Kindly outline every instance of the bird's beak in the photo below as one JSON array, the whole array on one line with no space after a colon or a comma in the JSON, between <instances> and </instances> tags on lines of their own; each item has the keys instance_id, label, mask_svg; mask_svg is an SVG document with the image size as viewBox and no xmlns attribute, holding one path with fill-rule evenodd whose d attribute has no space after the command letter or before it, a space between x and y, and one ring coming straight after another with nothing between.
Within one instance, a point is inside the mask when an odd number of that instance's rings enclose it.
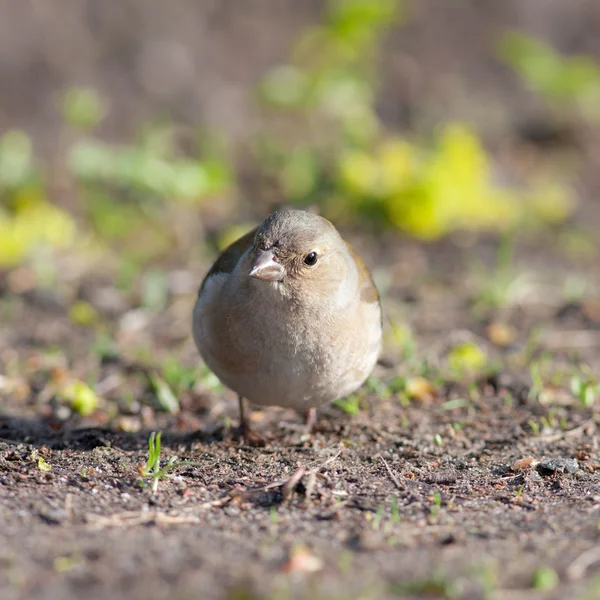
<instances>
[{"instance_id":1,"label":"bird's beak","mask_svg":"<svg viewBox=\"0 0 600 600\"><path fill-rule=\"evenodd\" d=\"M248 275L261 280L272 282L282 280L284 276L284 270L283 266L275 261L275 257L272 250L260 250L257 255Z\"/></svg>"}]
</instances>

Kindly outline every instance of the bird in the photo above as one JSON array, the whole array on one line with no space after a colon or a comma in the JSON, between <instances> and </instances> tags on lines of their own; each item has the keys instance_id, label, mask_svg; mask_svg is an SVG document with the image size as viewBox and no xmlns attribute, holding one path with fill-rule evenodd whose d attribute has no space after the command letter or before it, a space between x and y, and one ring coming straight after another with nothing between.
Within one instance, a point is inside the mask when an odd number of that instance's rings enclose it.
<instances>
[{"instance_id":1,"label":"bird","mask_svg":"<svg viewBox=\"0 0 600 600\"><path fill-rule=\"evenodd\" d=\"M264 439L250 428L246 401L259 406L278 406L304 412L306 429L311 432L316 422L316 409L359 390L374 369L382 349L382 314L379 293L367 266L330 221L319 215L299 209L284 208L269 215L262 224L227 247L218 257L203 280L194 306L192 323L193 337L201 358L223 384L238 394L240 418L239 435L249 443L264 445Z\"/></svg>"}]
</instances>

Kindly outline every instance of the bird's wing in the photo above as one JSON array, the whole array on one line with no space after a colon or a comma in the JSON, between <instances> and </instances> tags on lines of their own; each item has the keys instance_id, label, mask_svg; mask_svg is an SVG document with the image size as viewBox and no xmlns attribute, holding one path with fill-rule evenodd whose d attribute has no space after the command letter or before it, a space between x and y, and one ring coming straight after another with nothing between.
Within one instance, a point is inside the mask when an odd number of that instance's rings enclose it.
<instances>
[{"instance_id":1,"label":"bird's wing","mask_svg":"<svg viewBox=\"0 0 600 600\"><path fill-rule=\"evenodd\" d=\"M357 266L359 274L359 287L361 300L367 303L376 303L380 301L380 296L371 274L368 268L364 262L354 250L351 245L346 242L349 251Z\"/></svg>"},{"instance_id":2,"label":"bird's wing","mask_svg":"<svg viewBox=\"0 0 600 600\"><path fill-rule=\"evenodd\" d=\"M205 277L200 288L201 293L207 281L214 275L221 273L229 274L233 271L239 260L246 251L252 245L257 228L249 232L227 247L219 256Z\"/></svg>"}]
</instances>

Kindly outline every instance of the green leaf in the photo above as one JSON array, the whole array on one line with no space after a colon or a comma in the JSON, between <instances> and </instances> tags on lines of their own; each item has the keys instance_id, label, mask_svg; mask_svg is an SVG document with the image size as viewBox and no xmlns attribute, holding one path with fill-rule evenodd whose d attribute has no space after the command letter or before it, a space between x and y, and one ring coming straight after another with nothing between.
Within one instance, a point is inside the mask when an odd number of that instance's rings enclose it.
<instances>
[{"instance_id":1,"label":"green leaf","mask_svg":"<svg viewBox=\"0 0 600 600\"><path fill-rule=\"evenodd\" d=\"M87 384L82 381L73 381L64 388L61 394L70 403L71 409L83 416L89 416L97 409L99 402L98 396Z\"/></svg>"},{"instance_id":2,"label":"green leaf","mask_svg":"<svg viewBox=\"0 0 600 600\"><path fill-rule=\"evenodd\" d=\"M596 398L596 390L594 385L588 384L585 390L582 400L585 407L591 407L594 405Z\"/></svg>"},{"instance_id":3,"label":"green leaf","mask_svg":"<svg viewBox=\"0 0 600 600\"><path fill-rule=\"evenodd\" d=\"M99 124L106 114L107 110L104 103L96 91L90 88L82 87L74 87L67 90L63 96L62 109L63 115L66 121L70 124L81 129L88 130Z\"/></svg>"},{"instance_id":4,"label":"green leaf","mask_svg":"<svg viewBox=\"0 0 600 600\"><path fill-rule=\"evenodd\" d=\"M43 459L45 458L39 457L38 460L37 465L39 470L43 472L48 472L52 470L52 466Z\"/></svg>"},{"instance_id":5,"label":"green leaf","mask_svg":"<svg viewBox=\"0 0 600 600\"><path fill-rule=\"evenodd\" d=\"M19 130L12 130L4 134L0 139L0 190L4 188L15 189L25 184L34 176L34 170L32 146L29 136L25 133Z\"/></svg>"},{"instance_id":6,"label":"green leaf","mask_svg":"<svg viewBox=\"0 0 600 600\"><path fill-rule=\"evenodd\" d=\"M539 567L534 573L532 579L532 587L537 590L546 591L552 590L556 588L560 582L559 577L555 570L549 567Z\"/></svg>"},{"instance_id":7,"label":"green leaf","mask_svg":"<svg viewBox=\"0 0 600 600\"><path fill-rule=\"evenodd\" d=\"M582 396L584 386L583 381L580 376L572 376L570 383L570 387L573 394L575 396L580 399Z\"/></svg>"},{"instance_id":8,"label":"green leaf","mask_svg":"<svg viewBox=\"0 0 600 600\"><path fill-rule=\"evenodd\" d=\"M346 398L337 400L333 402L333 406L334 405L341 409L345 412L350 415L357 415L360 411L360 397L357 395L351 395Z\"/></svg>"},{"instance_id":9,"label":"green leaf","mask_svg":"<svg viewBox=\"0 0 600 600\"><path fill-rule=\"evenodd\" d=\"M441 405L440 409L449 411L454 409L467 407L469 404L469 400L462 398L457 398L445 402Z\"/></svg>"},{"instance_id":10,"label":"green leaf","mask_svg":"<svg viewBox=\"0 0 600 600\"><path fill-rule=\"evenodd\" d=\"M454 347L451 351L448 357L448 361L451 369L459 373L471 372L471 373L479 371L484 367L487 362L487 355L481 348L474 343L470 342L465 342Z\"/></svg>"},{"instance_id":11,"label":"green leaf","mask_svg":"<svg viewBox=\"0 0 600 600\"><path fill-rule=\"evenodd\" d=\"M159 405L161 409L172 414L178 414L180 410L179 402L171 388L163 378L156 374L153 373L149 374L149 378L156 395Z\"/></svg>"}]
</instances>

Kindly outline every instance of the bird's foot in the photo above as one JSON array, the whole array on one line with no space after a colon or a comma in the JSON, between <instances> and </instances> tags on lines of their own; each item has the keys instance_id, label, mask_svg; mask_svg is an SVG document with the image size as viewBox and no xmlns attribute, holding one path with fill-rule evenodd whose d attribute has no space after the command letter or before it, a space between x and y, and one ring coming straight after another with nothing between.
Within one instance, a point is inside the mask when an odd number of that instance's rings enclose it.
<instances>
[{"instance_id":1,"label":"bird's foot","mask_svg":"<svg viewBox=\"0 0 600 600\"><path fill-rule=\"evenodd\" d=\"M280 427L286 431L302 433L311 433L312 431L307 429L306 425L303 423L297 423L285 421L280 422Z\"/></svg>"},{"instance_id":2,"label":"bird's foot","mask_svg":"<svg viewBox=\"0 0 600 600\"><path fill-rule=\"evenodd\" d=\"M287 430L301 433L309 436L318 431L318 428L315 408L310 408L305 411L304 416L304 422L301 424L298 423L282 422L281 427Z\"/></svg>"},{"instance_id":3,"label":"bird's foot","mask_svg":"<svg viewBox=\"0 0 600 600\"><path fill-rule=\"evenodd\" d=\"M238 396L240 419L240 426L236 431L235 438L253 447L263 447L267 445L267 439L253 431L250 426L248 420L248 414L249 410L247 406L247 403L242 396Z\"/></svg>"},{"instance_id":4,"label":"bird's foot","mask_svg":"<svg viewBox=\"0 0 600 600\"><path fill-rule=\"evenodd\" d=\"M267 439L251 429L247 423L242 423L235 433L235 438L241 442L243 442L252 447L265 447L267 444Z\"/></svg>"}]
</instances>

